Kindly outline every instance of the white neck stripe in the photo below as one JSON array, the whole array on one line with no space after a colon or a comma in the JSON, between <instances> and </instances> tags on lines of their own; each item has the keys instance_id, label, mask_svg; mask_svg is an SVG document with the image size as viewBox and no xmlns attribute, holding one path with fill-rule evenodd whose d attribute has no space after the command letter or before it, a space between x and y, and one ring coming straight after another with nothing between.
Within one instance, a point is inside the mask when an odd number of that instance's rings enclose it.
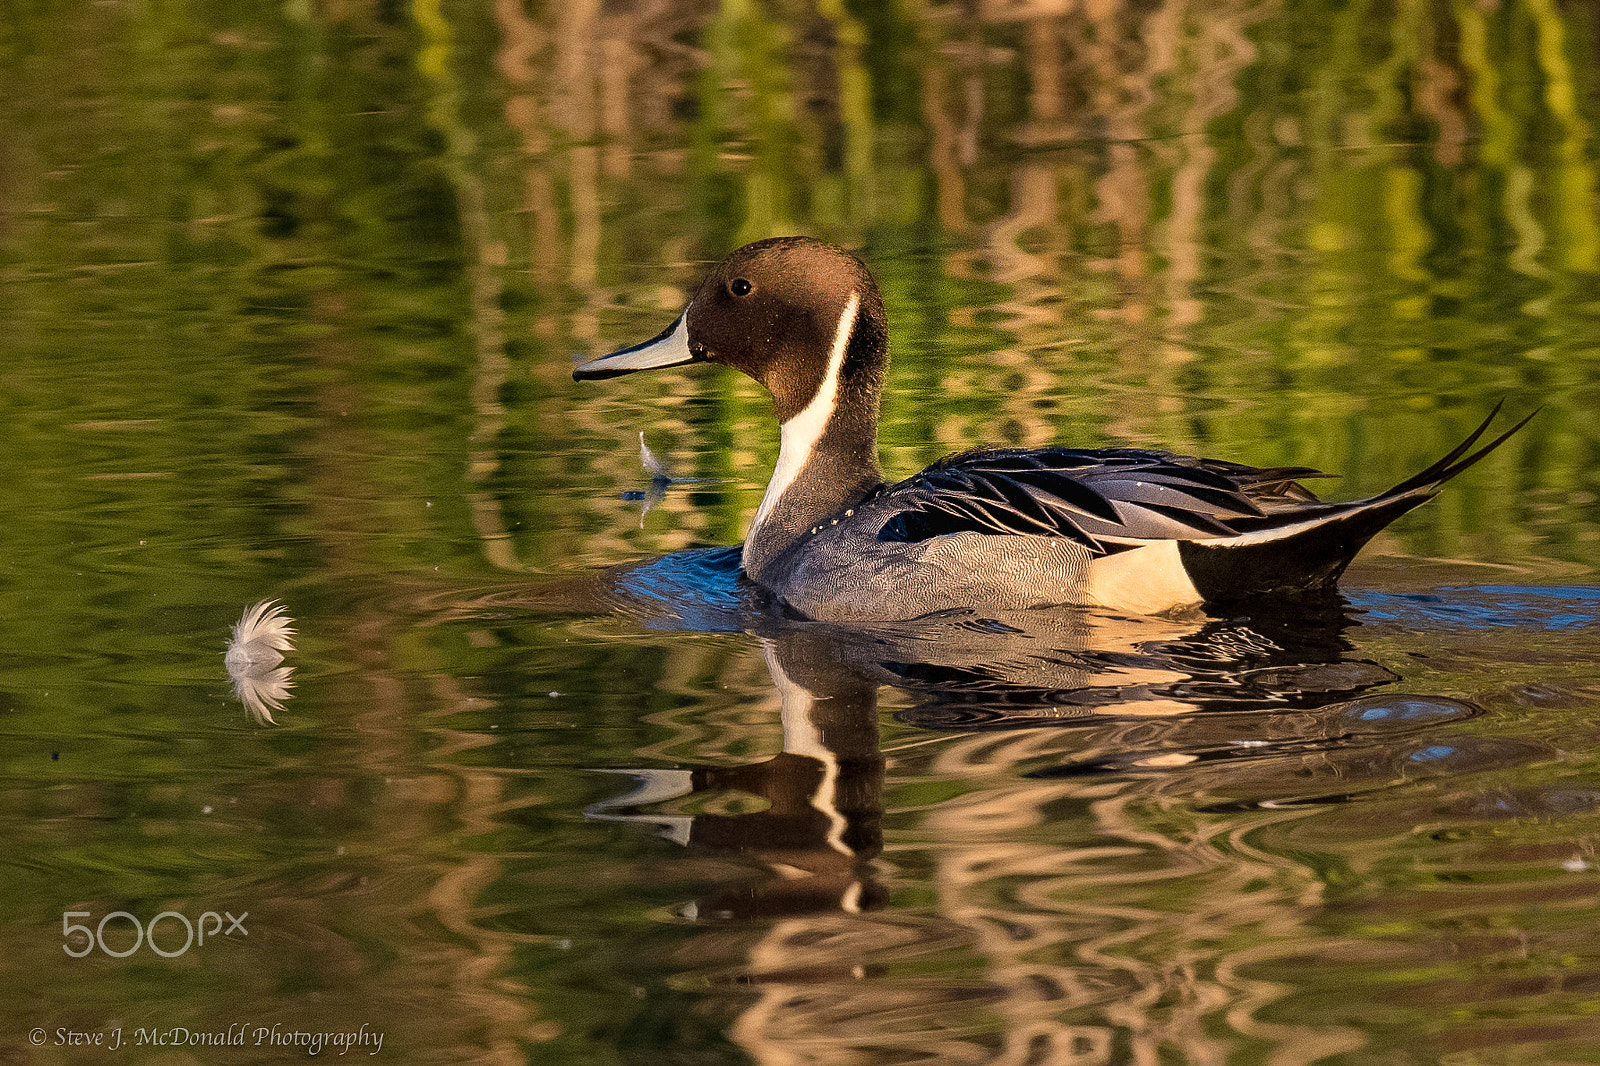
<instances>
[{"instance_id":1,"label":"white neck stripe","mask_svg":"<svg viewBox=\"0 0 1600 1066\"><path fill-rule=\"evenodd\" d=\"M827 367L816 394L804 408L780 426L780 453L777 464L746 541L746 554L756 532L769 516L779 500L790 488L808 461L836 406L843 362L859 311L859 294L853 291L836 327Z\"/></svg>"}]
</instances>

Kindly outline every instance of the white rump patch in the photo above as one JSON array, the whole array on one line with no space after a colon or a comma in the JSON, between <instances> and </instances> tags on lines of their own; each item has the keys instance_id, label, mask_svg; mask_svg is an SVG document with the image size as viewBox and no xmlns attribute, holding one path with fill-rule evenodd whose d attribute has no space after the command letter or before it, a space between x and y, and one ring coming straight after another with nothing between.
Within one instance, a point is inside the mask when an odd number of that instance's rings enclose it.
<instances>
[{"instance_id":1,"label":"white rump patch","mask_svg":"<svg viewBox=\"0 0 1600 1066\"><path fill-rule=\"evenodd\" d=\"M1178 607L1200 603L1202 598L1183 565L1176 540L1150 542L1141 547L1094 559L1088 569L1087 595L1090 602L1110 609L1145 614L1155 614Z\"/></svg>"}]
</instances>

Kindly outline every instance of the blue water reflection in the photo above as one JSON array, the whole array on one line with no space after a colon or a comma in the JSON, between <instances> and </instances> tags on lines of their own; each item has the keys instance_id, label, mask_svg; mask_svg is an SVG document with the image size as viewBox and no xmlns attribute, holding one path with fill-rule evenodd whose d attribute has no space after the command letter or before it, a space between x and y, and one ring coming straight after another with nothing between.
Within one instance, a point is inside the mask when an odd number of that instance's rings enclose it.
<instances>
[{"instance_id":1,"label":"blue water reflection","mask_svg":"<svg viewBox=\"0 0 1600 1066\"><path fill-rule=\"evenodd\" d=\"M1433 627L1489 628L1500 627L1551 630L1575 629L1600 623L1600 590L1595 587L1485 585L1444 588L1430 593L1389 593L1367 589L1349 592L1351 603L1373 621L1389 621Z\"/></svg>"}]
</instances>

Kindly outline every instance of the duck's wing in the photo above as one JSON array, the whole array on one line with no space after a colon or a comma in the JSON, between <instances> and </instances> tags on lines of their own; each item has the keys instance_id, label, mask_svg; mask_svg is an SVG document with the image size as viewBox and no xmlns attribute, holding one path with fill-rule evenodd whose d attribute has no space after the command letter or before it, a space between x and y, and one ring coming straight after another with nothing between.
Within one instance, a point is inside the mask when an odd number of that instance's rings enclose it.
<instances>
[{"instance_id":1,"label":"duck's wing","mask_svg":"<svg viewBox=\"0 0 1600 1066\"><path fill-rule=\"evenodd\" d=\"M1366 540L1396 517L1431 498L1439 486L1489 453L1524 425L1532 414L1476 450L1472 450L1500 410L1498 404L1485 421L1457 447L1433 465L1377 496L1350 502L1324 502L1299 483L1303 479L1329 476L1305 467L1260 468L1145 449L1062 449L973 451L952 456L884 492L892 512L879 533L879 540L914 542L952 533L1027 534L1069 538L1102 555L1161 541L1176 541L1216 548L1255 546L1295 537L1319 541L1315 547L1347 561Z\"/></svg>"},{"instance_id":2,"label":"duck's wing","mask_svg":"<svg viewBox=\"0 0 1600 1066\"><path fill-rule=\"evenodd\" d=\"M879 540L918 541L952 533L1027 534L1069 538L1100 554L1151 541L1204 539L1237 535L1276 515L1324 506L1299 480L1329 476L1307 467L1259 468L1144 449L1049 449L973 451L950 457L885 492L900 507L881 530Z\"/></svg>"}]
</instances>

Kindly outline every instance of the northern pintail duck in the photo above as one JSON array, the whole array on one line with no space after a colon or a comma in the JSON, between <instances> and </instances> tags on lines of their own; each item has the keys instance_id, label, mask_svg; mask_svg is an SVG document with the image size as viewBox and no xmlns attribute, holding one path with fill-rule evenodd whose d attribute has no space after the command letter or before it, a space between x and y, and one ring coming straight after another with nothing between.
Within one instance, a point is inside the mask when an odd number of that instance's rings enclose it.
<instances>
[{"instance_id":1,"label":"northern pintail duck","mask_svg":"<svg viewBox=\"0 0 1600 1066\"><path fill-rule=\"evenodd\" d=\"M655 338L581 364L573 376L582 381L704 361L730 366L754 378L771 394L782 431L778 463L741 551L744 573L808 619L849 622L903 620L951 609L998 610L1076 604L1150 615L1188 605L1331 588L1365 542L1397 517L1431 498L1440 486L1498 446L1528 419L1471 452L1500 408L1459 446L1425 470L1378 495L1350 502L1323 502L1298 481L1320 475L1307 467L1259 468L1141 448L979 449L949 457L895 485L882 482L875 453L879 405L888 365L888 323L877 285L863 264L841 249L804 237L761 240L738 249L709 273L676 320Z\"/></svg>"}]
</instances>

